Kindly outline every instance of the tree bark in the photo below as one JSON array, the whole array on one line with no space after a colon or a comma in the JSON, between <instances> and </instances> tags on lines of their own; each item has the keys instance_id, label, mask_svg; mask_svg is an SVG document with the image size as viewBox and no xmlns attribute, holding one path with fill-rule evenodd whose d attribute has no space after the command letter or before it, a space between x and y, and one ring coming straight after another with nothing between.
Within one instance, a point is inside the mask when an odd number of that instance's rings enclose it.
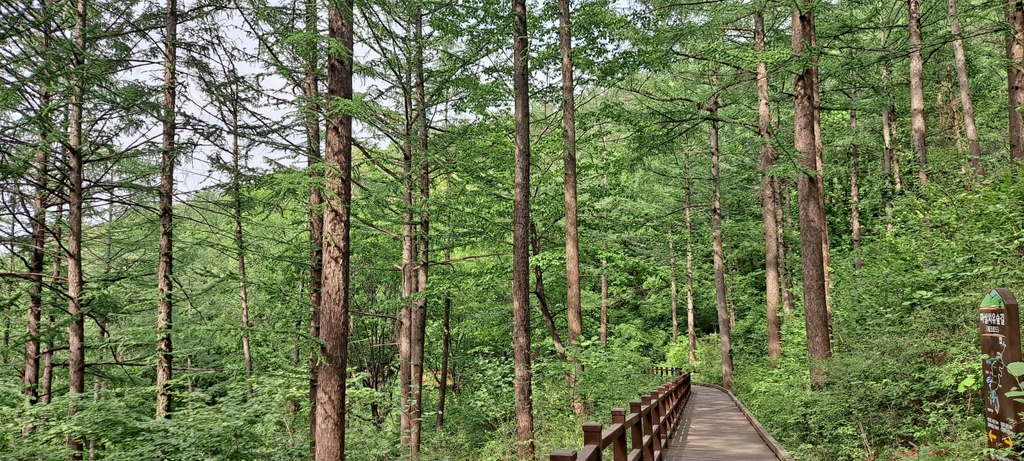
<instances>
[{"instance_id":1,"label":"tree bark","mask_svg":"<svg viewBox=\"0 0 1024 461\"><path fill-rule=\"evenodd\" d=\"M427 287L429 276L429 196L430 192L429 179L427 118L423 52L424 43L422 10L418 6L415 13L415 35L414 39L415 57L415 103L414 126L419 143L417 147L415 161L418 165L419 193L419 219L417 272L417 297L413 305L411 332L411 357L410 454L411 460L419 457L422 431L422 384L424 368L424 346L427 315Z\"/></svg>"},{"instance_id":2,"label":"tree bark","mask_svg":"<svg viewBox=\"0 0 1024 461\"><path fill-rule=\"evenodd\" d=\"M883 151L883 170L885 178L885 188L883 192L883 196L885 201L886 223L887 230L891 230L892 226L893 210L892 198L895 192L893 188L893 173L892 166L894 163L895 150L892 139L893 135L892 128L893 124L891 120L893 116L891 107L882 110Z\"/></svg>"},{"instance_id":3,"label":"tree bark","mask_svg":"<svg viewBox=\"0 0 1024 461\"><path fill-rule=\"evenodd\" d=\"M860 270L864 264L859 254L859 249L861 245L861 235L859 201L859 171L858 146L856 142L857 128L857 114L856 109L850 109L850 124L851 136L854 140L851 144L849 149L850 159L850 179L852 244L855 255L854 266L856 270ZM856 89L853 89L851 94L854 103L856 103Z\"/></svg>"},{"instance_id":4,"label":"tree bark","mask_svg":"<svg viewBox=\"0 0 1024 461\"><path fill-rule=\"evenodd\" d=\"M512 0L513 30L513 61L515 164L513 202L513 321L515 408L518 458L523 461L532 460L535 452L533 423L530 342L529 268L530 214L530 131L528 71L527 55L528 45L527 8L525 0Z\"/></svg>"},{"instance_id":5,"label":"tree bark","mask_svg":"<svg viewBox=\"0 0 1024 461\"><path fill-rule=\"evenodd\" d=\"M976 175L980 176L984 175L984 169L981 162L981 151L975 119L966 65L966 61L957 7L956 0L948 0L948 7L951 20L951 31L954 37L953 43L954 61L957 73L961 103L972 166Z\"/></svg>"},{"instance_id":6,"label":"tree bark","mask_svg":"<svg viewBox=\"0 0 1024 461\"><path fill-rule=\"evenodd\" d=\"M925 141L926 130L924 108L923 75L922 39L920 17L920 0L908 0L909 18L910 74L911 111L912 115L912 134L914 149L920 163L919 178L923 188L928 182L927 167L927 159Z\"/></svg>"},{"instance_id":7,"label":"tree bark","mask_svg":"<svg viewBox=\"0 0 1024 461\"><path fill-rule=\"evenodd\" d=\"M691 181L691 174L689 156L689 151L685 155L685 174L686 178L684 184L685 189L684 218L686 230L686 266L687 288L687 317L688 339L688 358L691 363L697 361L695 350L696 344L695 321L694 290L693 280L692 241L693 235L691 217L692 194Z\"/></svg>"},{"instance_id":8,"label":"tree bark","mask_svg":"<svg viewBox=\"0 0 1024 461\"><path fill-rule=\"evenodd\" d=\"M171 337L173 300L172 295L173 259L173 210L174 174L177 156L175 143L176 125L176 94L177 9L177 0L168 0L166 18L164 69L164 103L161 163L161 180L159 188L159 207L160 221L158 283L157 353L158 357L156 376L157 393L156 400L156 418L166 418L171 410L171 393L168 385L172 377L172 359L173 349Z\"/></svg>"},{"instance_id":9,"label":"tree bark","mask_svg":"<svg viewBox=\"0 0 1024 461\"><path fill-rule=\"evenodd\" d=\"M717 72L713 72L713 88L714 94L709 109L709 116L711 120L711 139L713 195L712 206L713 246L714 272L721 350L723 381L723 387L730 390L733 385L732 373L733 369L731 350L731 326L726 298L725 269L723 246L722 223L722 216L720 200L720 175L719 160L720 156L719 139Z\"/></svg>"},{"instance_id":10,"label":"tree bark","mask_svg":"<svg viewBox=\"0 0 1024 461\"><path fill-rule=\"evenodd\" d=\"M68 151L68 218L69 230L66 254L68 270L68 311L71 318L69 326L69 356L68 360L69 374L69 393L73 399L84 392L85 359L84 350L84 318L82 310L83 287L82 246L82 217L84 200L83 179L84 148L83 137L83 111L85 84L81 69L85 64L87 48L86 30L87 10L86 0L78 0L75 12L74 44L72 66L74 78L70 104ZM82 460L83 441L80 435L71 433L66 438L70 453L69 459L75 461ZM69 408L69 416L74 416L79 409L73 403Z\"/></svg>"},{"instance_id":11,"label":"tree bark","mask_svg":"<svg viewBox=\"0 0 1024 461\"><path fill-rule=\"evenodd\" d=\"M794 84L795 99L794 106L794 149L801 154L797 164L802 170L798 178L798 190L800 209L801 254L804 285L804 297L808 351L811 359L810 370L813 388L824 387L825 377L822 362L831 355L826 298L824 264L822 246L824 224L821 219L822 178L817 173L814 121L816 108L813 93L817 91L812 71L810 66L795 76ZM815 33L813 22L813 10L793 10L793 52L798 55L807 51L805 47Z\"/></svg>"},{"instance_id":12,"label":"tree bark","mask_svg":"<svg viewBox=\"0 0 1024 461\"><path fill-rule=\"evenodd\" d=\"M1009 63L1007 70L1009 103L1009 131L1011 160L1019 162L1024 158L1024 115L1020 111L1024 106L1024 2L1017 0L1006 0L1007 20L1009 24L1009 33L1007 38L1006 53Z\"/></svg>"},{"instance_id":13,"label":"tree bark","mask_svg":"<svg viewBox=\"0 0 1024 461\"><path fill-rule=\"evenodd\" d=\"M577 212L576 143L574 89L570 24L570 7L569 0L559 0L560 16L559 36L560 40L562 82L563 133L564 153L564 187L566 250L567 298L568 338L570 346L577 344L582 333L582 321L580 291L579 239L578 233Z\"/></svg>"},{"instance_id":14,"label":"tree bark","mask_svg":"<svg viewBox=\"0 0 1024 461\"><path fill-rule=\"evenodd\" d=\"M759 131L762 142L760 156L763 215L765 241L766 295L768 354L773 366L781 356L781 338L778 312L780 303L780 295L778 238L773 180L770 174L771 169L777 162L779 156L772 146L771 121L767 67L765 61L759 61L757 65L757 81L759 108ZM755 51L763 54L765 47L765 37L763 11L755 11Z\"/></svg>"},{"instance_id":15,"label":"tree bark","mask_svg":"<svg viewBox=\"0 0 1024 461\"><path fill-rule=\"evenodd\" d=\"M773 188L775 196L775 202L777 235L778 241L777 247L778 253L778 266L779 280L782 298L783 313L788 316L791 312L795 302L793 293L792 280L787 271L787 261L786 256L789 251L785 237L785 225L786 221L784 216L783 195L787 197L784 203L788 203L789 190L787 186L783 186L782 182L776 177L773 182Z\"/></svg>"},{"instance_id":16,"label":"tree bark","mask_svg":"<svg viewBox=\"0 0 1024 461\"><path fill-rule=\"evenodd\" d=\"M678 297L676 279L674 245L671 226L668 230L669 258L670 272L671 317L672 315L672 340L673 344L678 343L678 315L677 311L678 303Z\"/></svg>"},{"instance_id":17,"label":"tree bark","mask_svg":"<svg viewBox=\"0 0 1024 461\"><path fill-rule=\"evenodd\" d=\"M308 201L309 207L310 237L310 339L317 340L320 336L319 318L322 302L323 242L323 197L319 183L323 175L320 164L323 160L320 147L321 139L319 93L317 52L314 48L305 56L305 82L304 93L306 101L307 159L310 178L313 183ZM309 414L310 434L310 451L315 457L316 414L318 361L316 352L311 349L309 363L309 392L310 410ZM305 0L305 33L310 34L317 34L318 10L316 0Z\"/></svg>"},{"instance_id":18,"label":"tree bark","mask_svg":"<svg viewBox=\"0 0 1024 461\"><path fill-rule=\"evenodd\" d=\"M326 136L326 160L328 168L324 182L330 197L324 211L324 259L320 324L322 365L318 368L316 415L316 461L336 461L345 459L345 435L346 421L345 404L349 330L350 235L352 116L343 110L334 109L329 112ZM340 0L328 3L328 36L336 43L328 54L327 95L332 107L337 107L336 102L351 102L353 95L353 0Z\"/></svg>"},{"instance_id":19,"label":"tree bark","mask_svg":"<svg viewBox=\"0 0 1024 461\"><path fill-rule=\"evenodd\" d=\"M235 247L237 264L242 328L242 344L244 365L246 372L246 380L251 381L253 366L249 334L250 322L249 315L248 292L246 272L245 246L242 222L241 183L241 155L239 141L239 129L237 101L233 101L231 109L232 123L232 165L233 169L232 190ZM250 382L248 392L250 402L253 396L253 388Z\"/></svg>"},{"instance_id":20,"label":"tree bark","mask_svg":"<svg viewBox=\"0 0 1024 461\"><path fill-rule=\"evenodd\" d=\"M436 431L439 433L443 431L446 399L451 338L450 323L451 301L450 295L444 298L444 306L442 330L442 351L441 366L438 381L439 385L438 396L438 402L436 418ZM445 259L450 259L450 252L446 249Z\"/></svg>"}]
</instances>

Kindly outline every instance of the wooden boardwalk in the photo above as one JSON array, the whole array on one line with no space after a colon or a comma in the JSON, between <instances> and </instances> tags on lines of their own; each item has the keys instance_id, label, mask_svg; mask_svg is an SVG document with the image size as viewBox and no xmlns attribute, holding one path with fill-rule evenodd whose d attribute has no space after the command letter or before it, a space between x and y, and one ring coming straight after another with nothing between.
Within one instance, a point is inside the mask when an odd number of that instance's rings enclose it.
<instances>
[{"instance_id":1,"label":"wooden boardwalk","mask_svg":"<svg viewBox=\"0 0 1024 461\"><path fill-rule=\"evenodd\" d=\"M720 460L741 461L775 461L791 459L784 452L777 454L759 434L752 423L727 393L715 388L700 386L693 386L691 396L669 444L662 454L664 461L716 461Z\"/></svg>"}]
</instances>

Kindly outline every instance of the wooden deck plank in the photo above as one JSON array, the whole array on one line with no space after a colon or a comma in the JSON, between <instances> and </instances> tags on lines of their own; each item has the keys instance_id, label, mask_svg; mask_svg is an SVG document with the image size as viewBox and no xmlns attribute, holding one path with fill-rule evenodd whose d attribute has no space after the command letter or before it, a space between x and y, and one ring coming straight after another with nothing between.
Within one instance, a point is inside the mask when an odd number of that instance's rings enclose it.
<instances>
[{"instance_id":1,"label":"wooden deck plank","mask_svg":"<svg viewBox=\"0 0 1024 461\"><path fill-rule=\"evenodd\" d=\"M752 461L778 461L778 457L761 438L741 411L727 394L717 389L699 386L693 386L691 397L668 447L664 452L664 461L708 461L729 460Z\"/></svg>"}]
</instances>

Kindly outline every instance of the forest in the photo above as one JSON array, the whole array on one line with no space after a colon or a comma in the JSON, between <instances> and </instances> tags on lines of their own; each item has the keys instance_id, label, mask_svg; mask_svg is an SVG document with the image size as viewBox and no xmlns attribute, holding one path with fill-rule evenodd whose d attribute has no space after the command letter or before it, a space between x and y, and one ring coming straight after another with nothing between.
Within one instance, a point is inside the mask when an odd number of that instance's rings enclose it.
<instances>
[{"instance_id":1,"label":"forest","mask_svg":"<svg viewBox=\"0 0 1024 461\"><path fill-rule=\"evenodd\" d=\"M798 460L966 460L987 458L977 304L994 286L1024 293L1024 0L967 0L557 0L378 0L0 0L0 460L540 460L556 449L580 446L582 421L609 421L608 411L665 382L651 367L681 367L695 380L729 388Z\"/></svg>"}]
</instances>

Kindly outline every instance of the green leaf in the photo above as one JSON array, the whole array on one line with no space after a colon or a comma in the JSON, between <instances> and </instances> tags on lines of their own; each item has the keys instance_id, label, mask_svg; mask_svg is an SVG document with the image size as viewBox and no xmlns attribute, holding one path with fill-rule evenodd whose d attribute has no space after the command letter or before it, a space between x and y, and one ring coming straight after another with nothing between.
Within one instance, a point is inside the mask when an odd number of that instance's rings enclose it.
<instances>
[{"instance_id":1,"label":"green leaf","mask_svg":"<svg viewBox=\"0 0 1024 461\"><path fill-rule=\"evenodd\" d=\"M1020 362L1013 362L1006 365L1007 371L1016 377L1020 377L1020 376L1024 375L1024 363Z\"/></svg>"}]
</instances>

